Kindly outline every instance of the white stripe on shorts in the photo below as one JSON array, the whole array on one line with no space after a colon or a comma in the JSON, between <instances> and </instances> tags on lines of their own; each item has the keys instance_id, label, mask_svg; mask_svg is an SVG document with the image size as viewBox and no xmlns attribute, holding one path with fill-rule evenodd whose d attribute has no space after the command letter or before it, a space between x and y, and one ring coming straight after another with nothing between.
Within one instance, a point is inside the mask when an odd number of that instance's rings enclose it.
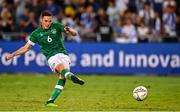
<instances>
[{"instance_id":1,"label":"white stripe on shorts","mask_svg":"<svg viewBox=\"0 0 180 112\"><path fill-rule=\"evenodd\" d=\"M55 88L62 90L63 88L64 87L60 85L56 85Z\"/></svg>"}]
</instances>

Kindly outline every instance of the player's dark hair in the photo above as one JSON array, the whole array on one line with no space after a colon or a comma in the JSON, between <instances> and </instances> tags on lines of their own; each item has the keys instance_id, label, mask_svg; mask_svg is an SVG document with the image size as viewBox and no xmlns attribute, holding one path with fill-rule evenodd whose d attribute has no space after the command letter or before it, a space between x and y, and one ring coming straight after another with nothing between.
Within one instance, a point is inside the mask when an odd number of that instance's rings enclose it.
<instances>
[{"instance_id":1,"label":"player's dark hair","mask_svg":"<svg viewBox=\"0 0 180 112\"><path fill-rule=\"evenodd\" d=\"M45 16L52 16L52 13L49 11L46 10L42 12L40 16L42 18Z\"/></svg>"}]
</instances>

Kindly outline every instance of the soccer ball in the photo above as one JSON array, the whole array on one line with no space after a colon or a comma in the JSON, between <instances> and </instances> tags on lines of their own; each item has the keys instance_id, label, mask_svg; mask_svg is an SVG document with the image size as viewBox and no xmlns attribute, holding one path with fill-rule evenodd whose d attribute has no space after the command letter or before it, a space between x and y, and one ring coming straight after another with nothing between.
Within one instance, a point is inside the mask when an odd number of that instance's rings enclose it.
<instances>
[{"instance_id":1,"label":"soccer ball","mask_svg":"<svg viewBox=\"0 0 180 112\"><path fill-rule=\"evenodd\" d=\"M136 87L133 91L133 96L137 101L141 101L146 99L148 93L147 89L143 86L140 86Z\"/></svg>"}]
</instances>

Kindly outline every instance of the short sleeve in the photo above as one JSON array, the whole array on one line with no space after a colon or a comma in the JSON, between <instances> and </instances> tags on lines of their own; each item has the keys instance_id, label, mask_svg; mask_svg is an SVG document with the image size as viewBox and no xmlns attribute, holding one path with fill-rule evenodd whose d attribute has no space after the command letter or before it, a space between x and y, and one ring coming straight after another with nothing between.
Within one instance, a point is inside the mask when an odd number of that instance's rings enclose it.
<instances>
[{"instance_id":1,"label":"short sleeve","mask_svg":"<svg viewBox=\"0 0 180 112\"><path fill-rule=\"evenodd\" d=\"M57 23L56 25L59 31L60 29L61 33L63 31L65 26L61 23Z\"/></svg>"},{"instance_id":2,"label":"short sleeve","mask_svg":"<svg viewBox=\"0 0 180 112\"><path fill-rule=\"evenodd\" d=\"M37 37L35 32L32 32L29 37L28 42L30 44L34 46L35 44L36 42L37 44Z\"/></svg>"}]
</instances>

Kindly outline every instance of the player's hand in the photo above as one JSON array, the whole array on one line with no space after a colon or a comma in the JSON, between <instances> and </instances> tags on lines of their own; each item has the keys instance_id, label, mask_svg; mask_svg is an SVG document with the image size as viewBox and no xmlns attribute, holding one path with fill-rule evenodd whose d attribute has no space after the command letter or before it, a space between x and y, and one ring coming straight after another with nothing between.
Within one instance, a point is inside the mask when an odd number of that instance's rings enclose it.
<instances>
[{"instance_id":1,"label":"player's hand","mask_svg":"<svg viewBox=\"0 0 180 112\"><path fill-rule=\"evenodd\" d=\"M77 31L76 30L71 28L67 26L64 28L65 33L68 34L73 35L71 36L76 36L77 35Z\"/></svg>"},{"instance_id":2,"label":"player's hand","mask_svg":"<svg viewBox=\"0 0 180 112\"><path fill-rule=\"evenodd\" d=\"M5 58L6 62L7 61L13 58L15 56L12 54L8 54Z\"/></svg>"},{"instance_id":3,"label":"player's hand","mask_svg":"<svg viewBox=\"0 0 180 112\"><path fill-rule=\"evenodd\" d=\"M70 31L70 27L67 26L63 29L68 32Z\"/></svg>"},{"instance_id":4,"label":"player's hand","mask_svg":"<svg viewBox=\"0 0 180 112\"><path fill-rule=\"evenodd\" d=\"M67 35L71 34L70 29L70 27L66 26L65 28L64 26L64 31Z\"/></svg>"}]
</instances>

